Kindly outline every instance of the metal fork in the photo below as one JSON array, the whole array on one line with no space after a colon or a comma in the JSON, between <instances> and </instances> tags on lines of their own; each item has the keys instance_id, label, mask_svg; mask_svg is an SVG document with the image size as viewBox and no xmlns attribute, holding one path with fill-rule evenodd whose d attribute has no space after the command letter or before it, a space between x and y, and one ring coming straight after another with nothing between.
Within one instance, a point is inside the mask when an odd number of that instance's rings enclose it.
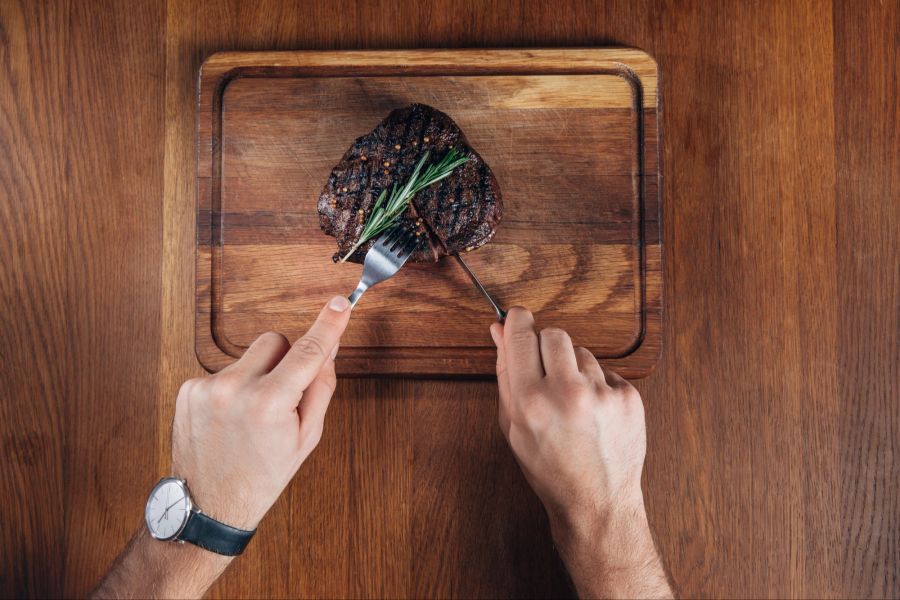
<instances>
[{"instance_id":1,"label":"metal fork","mask_svg":"<svg viewBox=\"0 0 900 600\"><path fill-rule=\"evenodd\" d=\"M361 279L356 289L348 298L353 308L364 292L369 288L393 276L407 261L420 241L413 231L401 224L388 229L377 238L375 243L366 255Z\"/></svg>"}]
</instances>

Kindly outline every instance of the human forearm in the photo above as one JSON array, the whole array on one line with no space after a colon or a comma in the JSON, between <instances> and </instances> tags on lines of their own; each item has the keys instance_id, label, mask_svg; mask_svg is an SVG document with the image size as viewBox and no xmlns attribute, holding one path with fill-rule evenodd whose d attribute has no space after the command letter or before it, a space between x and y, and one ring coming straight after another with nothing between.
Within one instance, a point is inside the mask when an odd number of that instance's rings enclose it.
<instances>
[{"instance_id":1,"label":"human forearm","mask_svg":"<svg viewBox=\"0 0 900 600\"><path fill-rule=\"evenodd\" d=\"M652 537L643 503L636 501L624 503L614 510L586 509L568 517L551 517L554 540L580 597L587 598L672 598L673 595Z\"/></svg>"},{"instance_id":2,"label":"human forearm","mask_svg":"<svg viewBox=\"0 0 900 600\"><path fill-rule=\"evenodd\" d=\"M229 565L233 558L212 553L190 544L178 544L159 542L151 537L145 527L141 527L120 555L107 575L91 596L96 598L200 598Z\"/></svg>"},{"instance_id":3,"label":"human forearm","mask_svg":"<svg viewBox=\"0 0 900 600\"><path fill-rule=\"evenodd\" d=\"M145 510L145 527L138 531L94 592L94 597L201 597L230 563L232 554L239 554L262 519L320 440L323 431L325 415L336 384L334 362L340 338L350 318L349 301L341 295L330 301L304 336L291 345L284 336L270 332L259 336L237 361L212 376L189 380L183 384L176 399L172 438L172 475L153 488ZM163 540L185 540L189 544L154 540L149 531Z\"/></svg>"},{"instance_id":4,"label":"human forearm","mask_svg":"<svg viewBox=\"0 0 900 600\"><path fill-rule=\"evenodd\" d=\"M567 332L552 327L536 332L533 315L523 308L511 307L504 324L494 323L490 330L498 349L499 425L534 491L541 498L550 518L554 539L580 595L587 597L672 597L671 592L650 532L641 491L641 476L646 450L646 433L643 402L637 390L612 370L603 369L589 349L574 346Z\"/></svg>"}]
</instances>

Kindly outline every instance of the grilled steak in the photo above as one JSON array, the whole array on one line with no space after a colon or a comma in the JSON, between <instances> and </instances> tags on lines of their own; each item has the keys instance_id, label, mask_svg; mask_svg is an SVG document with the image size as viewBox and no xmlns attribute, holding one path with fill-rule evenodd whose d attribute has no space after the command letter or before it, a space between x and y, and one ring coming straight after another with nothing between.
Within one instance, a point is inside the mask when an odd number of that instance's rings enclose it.
<instances>
[{"instance_id":1,"label":"grilled steak","mask_svg":"<svg viewBox=\"0 0 900 600\"><path fill-rule=\"evenodd\" d=\"M334 256L335 262L344 256L357 241L380 193L394 184L403 184L410 176L416 163L426 151L430 151L426 166L439 160L452 148L471 158L446 178L419 192L401 218L407 226L419 230L421 242L411 257L412 261L437 261L441 256L477 248L491 239L501 218L502 204L499 186L489 167L477 153L469 147L464 134L449 116L429 106L414 104L393 111L370 133L356 140L331 173L318 202L319 222L324 232L336 238L339 250ZM359 248L348 260L360 263L373 242L369 241Z\"/></svg>"}]
</instances>

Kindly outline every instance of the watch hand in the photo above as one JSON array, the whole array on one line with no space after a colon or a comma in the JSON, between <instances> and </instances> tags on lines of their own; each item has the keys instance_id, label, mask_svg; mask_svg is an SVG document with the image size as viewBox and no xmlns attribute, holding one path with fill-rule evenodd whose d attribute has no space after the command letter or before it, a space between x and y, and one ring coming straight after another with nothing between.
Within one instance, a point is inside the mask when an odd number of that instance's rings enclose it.
<instances>
[{"instance_id":1,"label":"watch hand","mask_svg":"<svg viewBox=\"0 0 900 600\"><path fill-rule=\"evenodd\" d=\"M164 517L167 521L168 519L168 513L170 509L183 500L183 498L180 498L165 508L163 513L157 521L157 525Z\"/></svg>"},{"instance_id":2,"label":"watch hand","mask_svg":"<svg viewBox=\"0 0 900 600\"><path fill-rule=\"evenodd\" d=\"M157 521L157 525L164 517L167 519L168 508L166 508L163 513ZM168 504L170 497L170 488L166 488L167 494L165 503Z\"/></svg>"}]
</instances>

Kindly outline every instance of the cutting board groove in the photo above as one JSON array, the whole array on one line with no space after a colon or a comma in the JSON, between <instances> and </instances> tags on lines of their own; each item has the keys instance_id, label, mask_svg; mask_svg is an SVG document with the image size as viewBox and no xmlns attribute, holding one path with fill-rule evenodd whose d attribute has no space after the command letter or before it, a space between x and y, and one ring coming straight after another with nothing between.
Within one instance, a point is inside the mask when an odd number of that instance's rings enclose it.
<instances>
[{"instance_id":1,"label":"cutting board groove","mask_svg":"<svg viewBox=\"0 0 900 600\"><path fill-rule=\"evenodd\" d=\"M650 373L661 352L662 290L659 141L656 64L641 50L614 49L219 53L207 60L201 69L198 104L196 347L200 362L211 371L231 363L262 331L277 330L293 338L302 334L328 296L353 290L361 269L358 265L332 265L335 242L320 232L315 202L331 169L355 138L367 133L391 110L412 102L427 103L451 115L496 174L504 196L505 214L493 242L466 255L467 261L504 305L522 304L534 310L539 326L561 326L605 363L632 379ZM344 375L487 376L493 373L495 355L488 331L492 312L455 264L446 260L436 264L414 264L364 296L343 339L337 369Z\"/></svg>"}]
</instances>

